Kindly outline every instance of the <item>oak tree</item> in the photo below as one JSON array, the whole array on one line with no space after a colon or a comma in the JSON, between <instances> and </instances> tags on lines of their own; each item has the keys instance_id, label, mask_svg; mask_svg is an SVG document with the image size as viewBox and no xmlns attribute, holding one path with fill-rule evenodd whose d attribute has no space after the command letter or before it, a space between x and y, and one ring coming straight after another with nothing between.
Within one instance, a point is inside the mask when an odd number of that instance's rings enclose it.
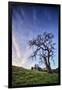
<instances>
[{"instance_id":1,"label":"oak tree","mask_svg":"<svg viewBox=\"0 0 62 90\"><path fill-rule=\"evenodd\" d=\"M37 36L38 37L29 41L29 45L32 49L32 47L35 48L32 55L29 57L34 58L35 57L36 58L38 56L41 63L43 62L45 65L48 72L51 73L52 72L51 65L51 61L50 63L51 59L53 62L53 59L52 59L54 55L54 50L55 48L54 47L55 43L53 41L54 35L51 33L44 32L44 33Z\"/></svg>"}]
</instances>

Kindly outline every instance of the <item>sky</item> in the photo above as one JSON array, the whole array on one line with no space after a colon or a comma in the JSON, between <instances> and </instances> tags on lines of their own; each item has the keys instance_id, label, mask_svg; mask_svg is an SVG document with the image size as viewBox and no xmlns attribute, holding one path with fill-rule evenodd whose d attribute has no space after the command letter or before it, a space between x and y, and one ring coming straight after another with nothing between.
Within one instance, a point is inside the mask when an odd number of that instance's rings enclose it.
<instances>
[{"instance_id":1,"label":"sky","mask_svg":"<svg viewBox=\"0 0 62 90\"><path fill-rule=\"evenodd\" d=\"M21 5L17 6L13 6L12 9L12 65L21 66L25 68L29 68L27 69L32 68L30 67L36 65L34 64L39 64L39 59L37 60L32 60L28 57L32 54L32 50L29 46L28 42L34 38L37 37L38 34L42 34L44 32L49 32L53 33L54 37L53 41L56 43L55 48L55 54L54 59L55 65L52 61L51 63L51 67L53 68L57 68L58 66L58 19L59 11L58 6L51 6L47 7L49 6L37 5L38 6L33 5L29 6L31 5ZM40 64L41 67L45 67L45 66L43 63L42 65Z\"/></svg>"}]
</instances>

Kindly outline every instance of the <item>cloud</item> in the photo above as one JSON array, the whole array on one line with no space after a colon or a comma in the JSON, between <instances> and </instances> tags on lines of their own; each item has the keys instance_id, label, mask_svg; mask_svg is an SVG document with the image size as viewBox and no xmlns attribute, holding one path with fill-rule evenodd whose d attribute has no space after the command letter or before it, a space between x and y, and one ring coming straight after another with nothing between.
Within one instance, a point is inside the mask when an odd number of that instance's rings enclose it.
<instances>
[{"instance_id":1,"label":"cloud","mask_svg":"<svg viewBox=\"0 0 62 90\"><path fill-rule=\"evenodd\" d=\"M26 47L25 51L21 48L21 45L19 46L19 43L17 41L15 33L13 32L13 34L12 34L12 65L21 66L26 68L30 68L31 65L34 63L29 63L30 62L28 58L31 54L33 52L31 50L29 50L29 47ZM21 48L21 49L20 48Z\"/></svg>"},{"instance_id":2,"label":"cloud","mask_svg":"<svg viewBox=\"0 0 62 90\"><path fill-rule=\"evenodd\" d=\"M15 65L20 65L18 64L22 65L24 62L24 60L22 60L23 56L22 58L22 53L19 46L15 36L15 33L13 31L12 38L12 64Z\"/></svg>"},{"instance_id":3,"label":"cloud","mask_svg":"<svg viewBox=\"0 0 62 90\"><path fill-rule=\"evenodd\" d=\"M37 9L33 8L33 19L35 21L33 21L35 25L37 17L36 16L36 10Z\"/></svg>"},{"instance_id":4,"label":"cloud","mask_svg":"<svg viewBox=\"0 0 62 90\"><path fill-rule=\"evenodd\" d=\"M18 44L15 38L15 37L14 33L12 39L13 40L13 44L16 52L17 57L20 58L21 55L19 54L21 54L20 51Z\"/></svg>"}]
</instances>

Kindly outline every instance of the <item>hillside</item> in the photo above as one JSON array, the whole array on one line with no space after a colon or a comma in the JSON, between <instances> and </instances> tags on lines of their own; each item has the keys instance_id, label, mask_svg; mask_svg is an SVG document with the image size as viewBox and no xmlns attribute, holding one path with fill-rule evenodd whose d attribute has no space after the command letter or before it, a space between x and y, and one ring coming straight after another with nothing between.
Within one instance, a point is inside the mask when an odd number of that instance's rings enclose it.
<instances>
[{"instance_id":1,"label":"hillside","mask_svg":"<svg viewBox=\"0 0 62 90\"><path fill-rule=\"evenodd\" d=\"M40 71L32 70L28 70L21 67L12 66L12 87L15 87L27 85L33 85L38 84L36 85L41 84L47 84L58 83L58 73L48 74L50 73Z\"/></svg>"}]
</instances>

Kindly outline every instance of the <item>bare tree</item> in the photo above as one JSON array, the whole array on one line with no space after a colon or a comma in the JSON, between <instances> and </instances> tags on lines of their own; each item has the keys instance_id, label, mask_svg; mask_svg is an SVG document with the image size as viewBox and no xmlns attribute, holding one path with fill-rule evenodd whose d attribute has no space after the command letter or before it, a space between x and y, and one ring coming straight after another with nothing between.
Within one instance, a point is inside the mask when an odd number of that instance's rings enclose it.
<instances>
[{"instance_id":1,"label":"bare tree","mask_svg":"<svg viewBox=\"0 0 62 90\"><path fill-rule=\"evenodd\" d=\"M51 64L50 60L54 60L52 59L54 54L54 50L55 48L54 47L55 43L53 43L53 39L54 37L52 33L50 33L44 32L41 36L41 34L37 36L37 38L29 41L29 46L35 48L34 53L33 51L33 55L30 56L33 58L35 57L35 59L38 55L42 64L42 61L44 63L46 67L48 72L51 73L52 72L51 68Z\"/></svg>"}]
</instances>

